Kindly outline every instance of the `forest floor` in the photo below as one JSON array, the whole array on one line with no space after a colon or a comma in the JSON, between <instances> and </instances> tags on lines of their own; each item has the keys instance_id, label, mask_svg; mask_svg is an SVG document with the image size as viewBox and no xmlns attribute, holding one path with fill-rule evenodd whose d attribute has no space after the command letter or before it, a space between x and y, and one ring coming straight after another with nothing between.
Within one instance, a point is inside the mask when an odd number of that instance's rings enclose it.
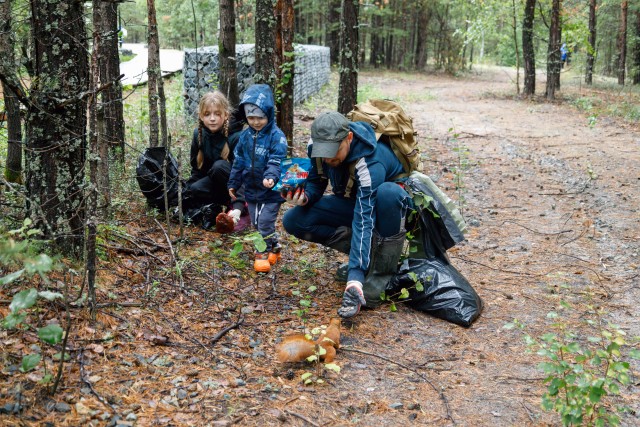
<instances>
[{"instance_id":1,"label":"forest floor","mask_svg":"<svg viewBox=\"0 0 640 427\"><path fill-rule=\"evenodd\" d=\"M335 361L342 371L324 373L324 384L302 385L301 374L316 372L312 364L279 364L273 349L282 336L329 323L340 303L343 285L332 280L335 269L346 257L319 246L293 239L282 232L283 259L268 276L254 274L250 249L231 257L230 250L242 237L186 228L187 245L168 244L161 223L145 212L142 198L133 193L116 223L102 230L97 322L91 322L86 309L71 309L70 349L73 363L66 363L58 392L50 398L38 381L44 373L40 370L25 374L16 370L24 354L40 350L47 360L57 350L45 348L32 332L0 331L3 359L0 398L0 425L24 425L325 426L527 426L561 425L559 415L541 410L545 374L536 367L546 358L529 350L523 334L537 339L564 326L584 345L611 321L626 332L627 347L638 347L640 287L640 131L636 125L601 115L590 118L566 101L522 100L515 96L512 77L504 71L487 69L459 78L428 74L362 73L360 84L378 88L382 95L400 100L413 118L427 158L425 172L460 205L469 227L466 241L449 251L452 264L467 278L484 301L484 312L470 328L463 328L399 304L395 313L386 306L361 312L352 323L342 325L341 345ZM620 396L606 397L606 407L629 406L621 425L640 425L639 363L630 359L630 384L620 387ZM567 85L560 97L603 99L611 93ZM48 305L30 318L43 322L54 317L66 326L64 306ZM307 141L312 114L296 114L296 140L300 147ZM302 308L295 290L311 302L304 323L295 311ZM1 288L0 299L8 302L15 289ZM504 328L516 319L524 325L524 330ZM171 248L179 254L177 265L172 261ZM2 305L0 314L7 315L7 304ZM58 370L49 360L48 369Z\"/></svg>"}]
</instances>

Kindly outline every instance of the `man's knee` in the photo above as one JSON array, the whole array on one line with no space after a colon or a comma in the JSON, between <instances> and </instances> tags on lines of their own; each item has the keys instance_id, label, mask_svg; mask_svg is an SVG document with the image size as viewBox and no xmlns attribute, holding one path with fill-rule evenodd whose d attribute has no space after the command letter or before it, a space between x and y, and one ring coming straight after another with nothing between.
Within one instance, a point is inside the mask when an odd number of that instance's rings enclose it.
<instances>
[{"instance_id":1,"label":"man's knee","mask_svg":"<svg viewBox=\"0 0 640 427\"><path fill-rule=\"evenodd\" d=\"M393 182L383 182L378 189L378 194L377 199L380 204L385 207L396 207L401 206L406 203L406 198L408 197L408 193L399 185Z\"/></svg>"},{"instance_id":2,"label":"man's knee","mask_svg":"<svg viewBox=\"0 0 640 427\"><path fill-rule=\"evenodd\" d=\"M286 232L293 235L297 237L299 236L298 222L296 218L297 216L295 212L297 208L295 207L290 209L285 212L282 218L282 224Z\"/></svg>"}]
</instances>

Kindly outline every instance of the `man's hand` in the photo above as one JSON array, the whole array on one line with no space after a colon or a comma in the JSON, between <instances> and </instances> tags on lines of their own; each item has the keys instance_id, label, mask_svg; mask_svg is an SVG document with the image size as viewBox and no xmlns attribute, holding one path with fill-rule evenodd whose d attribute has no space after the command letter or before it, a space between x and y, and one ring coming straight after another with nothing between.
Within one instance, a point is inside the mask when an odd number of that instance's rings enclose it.
<instances>
[{"instance_id":1,"label":"man's hand","mask_svg":"<svg viewBox=\"0 0 640 427\"><path fill-rule=\"evenodd\" d=\"M274 180L273 179L269 179L265 178L264 180L263 178L263 186L267 188L272 188L275 184Z\"/></svg>"},{"instance_id":2,"label":"man's hand","mask_svg":"<svg viewBox=\"0 0 640 427\"><path fill-rule=\"evenodd\" d=\"M235 201L237 198L235 192L237 191L233 188L229 188L228 191L230 197L232 201Z\"/></svg>"},{"instance_id":3,"label":"man's hand","mask_svg":"<svg viewBox=\"0 0 640 427\"><path fill-rule=\"evenodd\" d=\"M308 199L303 188L299 187L294 191L290 190L285 193L287 194L282 194L286 201L293 204L297 206L302 206L307 205Z\"/></svg>"}]
</instances>

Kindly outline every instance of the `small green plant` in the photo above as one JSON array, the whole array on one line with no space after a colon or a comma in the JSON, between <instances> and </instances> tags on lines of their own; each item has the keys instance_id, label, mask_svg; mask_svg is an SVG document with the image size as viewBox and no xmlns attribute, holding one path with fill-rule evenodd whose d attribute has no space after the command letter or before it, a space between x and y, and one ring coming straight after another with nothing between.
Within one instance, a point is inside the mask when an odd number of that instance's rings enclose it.
<instances>
[{"instance_id":1,"label":"small green plant","mask_svg":"<svg viewBox=\"0 0 640 427\"><path fill-rule=\"evenodd\" d=\"M31 326L25 323L27 316L28 310L36 304L38 297L51 301L57 298L63 298L62 294L54 292L46 291L39 292L33 288L18 292L13 297L9 307L10 313L3 319L1 324L3 328L8 330L22 328L28 328ZM38 329L38 337L43 341L54 346L62 341L63 331L59 325L55 324L51 324ZM21 372L27 372L35 369L41 360L41 354L30 354L23 357L20 369ZM58 352L57 356L59 360L61 356Z\"/></svg>"},{"instance_id":2,"label":"small green plant","mask_svg":"<svg viewBox=\"0 0 640 427\"><path fill-rule=\"evenodd\" d=\"M231 236L234 240L234 244L230 254L231 257L237 257L244 248L244 243L247 242L253 246L257 252L264 252L267 246L265 240L258 231L241 236Z\"/></svg>"},{"instance_id":3,"label":"small green plant","mask_svg":"<svg viewBox=\"0 0 640 427\"><path fill-rule=\"evenodd\" d=\"M314 350L315 353L305 359L309 362L314 363L315 367L315 372L306 372L301 375L301 381L306 385L321 385L325 383L324 378L324 371L332 371L339 374L341 369L336 363L324 363L320 360L326 353L326 349L316 343ZM320 336L326 331L327 325L321 325L321 327L312 329L311 334L306 335L306 339L313 340L313 336ZM324 340L331 342L331 344L336 344L329 338L324 336Z\"/></svg>"},{"instance_id":4,"label":"small green plant","mask_svg":"<svg viewBox=\"0 0 640 427\"><path fill-rule=\"evenodd\" d=\"M317 290L317 287L313 285L310 286L305 289L302 289L303 285L301 284L295 283L293 284L299 285L301 289L295 289L291 291L292 295L300 298L298 303L300 308L294 310L294 313L301 318L305 322L308 311L312 304L312 296L311 294Z\"/></svg>"},{"instance_id":5,"label":"small green plant","mask_svg":"<svg viewBox=\"0 0 640 427\"><path fill-rule=\"evenodd\" d=\"M410 295L410 290L414 289L418 292L424 291L424 285L420 281L417 275L413 272L409 272L408 275L413 281L415 284L408 288L402 288L398 293L387 295L385 291L380 294L380 298L382 301L386 301L390 303L390 311L395 312L397 311L396 301L409 301ZM429 277L428 280L432 280Z\"/></svg>"},{"instance_id":6,"label":"small green plant","mask_svg":"<svg viewBox=\"0 0 640 427\"><path fill-rule=\"evenodd\" d=\"M620 425L620 414L628 409L615 405L614 397L621 394L621 388L630 384L630 365L624 358L640 359L640 350L633 348L627 352L628 343L625 338L626 334L619 326L602 321L603 312L590 308L591 317L583 320L595 333L583 337L568 328L567 324L561 320L558 312L551 312L546 316L555 321L551 326L555 331L546 333L537 338L525 333L524 339L529 349L546 360L537 366L547 375L543 382L548 386L540 404L544 410L557 412L561 417L563 426L583 425L588 426ZM505 329L518 328L524 331L525 325L517 320L505 325ZM559 308L564 309L571 308L564 300Z\"/></svg>"},{"instance_id":7,"label":"small green plant","mask_svg":"<svg viewBox=\"0 0 640 427\"><path fill-rule=\"evenodd\" d=\"M276 86L274 96L276 105L282 104L283 100L283 88L293 79L294 75L293 70L295 65L295 61L297 57L301 57L305 54L302 52L289 51L291 52L284 52L284 56L287 60L280 65L281 77Z\"/></svg>"}]
</instances>

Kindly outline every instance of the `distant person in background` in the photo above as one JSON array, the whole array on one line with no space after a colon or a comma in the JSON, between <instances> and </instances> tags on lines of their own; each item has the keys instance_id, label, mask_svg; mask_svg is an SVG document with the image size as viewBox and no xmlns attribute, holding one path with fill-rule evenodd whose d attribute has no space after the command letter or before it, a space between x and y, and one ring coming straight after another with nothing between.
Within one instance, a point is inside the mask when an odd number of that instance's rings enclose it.
<instances>
[{"instance_id":1,"label":"distant person in background","mask_svg":"<svg viewBox=\"0 0 640 427\"><path fill-rule=\"evenodd\" d=\"M205 93L201 98L198 109L199 124L198 128L194 130L190 153L191 175L186 184L183 194L183 210L185 219L195 224L199 224L205 229L211 229L215 224L215 219L218 214L228 210L227 214L232 217L235 224L239 221L241 214L246 211L244 200L239 193L236 198L232 201L227 190L227 184L234 159L234 150L238 135L237 131L242 129L242 123L234 120L229 101L220 91Z\"/></svg>"},{"instance_id":2,"label":"distant person in background","mask_svg":"<svg viewBox=\"0 0 640 427\"><path fill-rule=\"evenodd\" d=\"M564 68L566 62L567 64L568 62L568 50L566 44L567 43L563 43L560 48L561 57L561 61L562 63L561 67Z\"/></svg>"}]
</instances>

